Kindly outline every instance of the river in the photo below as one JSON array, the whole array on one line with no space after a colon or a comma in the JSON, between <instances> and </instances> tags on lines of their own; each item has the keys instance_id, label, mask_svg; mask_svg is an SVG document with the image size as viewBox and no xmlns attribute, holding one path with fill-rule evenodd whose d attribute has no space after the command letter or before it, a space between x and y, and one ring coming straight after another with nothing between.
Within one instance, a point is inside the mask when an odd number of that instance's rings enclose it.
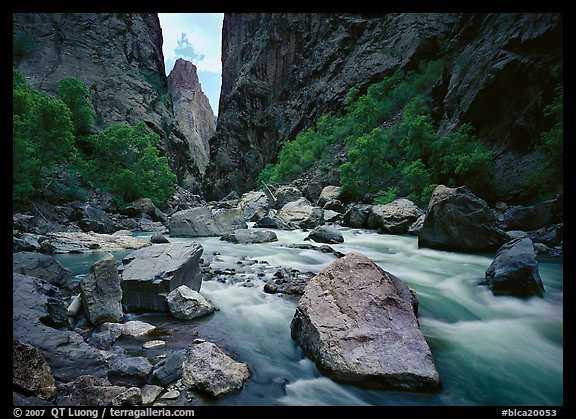
<instances>
[{"instance_id":1,"label":"river","mask_svg":"<svg viewBox=\"0 0 576 419\"><path fill-rule=\"evenodd\" d=\"M488 288L479 284L494 255L465 254L417 248L417 237L378 234L373 231L338 227L345 239L344 243L331 246L344 253L355 251L368 256L383 268L401 279L416 291L419 302L419 322L432 352L443 385L439 393L419 393L392 391L368 390L337 383L322 375L291 339L290 324L298 301L294 297L263 293L263 284L282 266L316 274L335 260L335 255L285 247L291 243L302 243L308 233L301 231L276 231L279 242L245 245L228 243L215 238L170 238L171 242L192 240L202 244L205 258L214 266L237 268L238 274L225 283L214 280L204 282L201 291L220 310L205 318L189 321L176 320L167 315L154 313L128 314L124 320L139 319L153 324L161 329L160 337L168 344L158 351L141 349L142 339L123 337L116 343L135 354L151 357L189 346L196 336L214 342L238 360L249 364L252 376L240 392L220 399L213 399L195 395L190 401L184 395L174 403L201 405L369 405L402 406L410 405L489 406L554 406L563 404L563 265L561 260L540 261L539 270L546 291L545 298L518 299L513 297L493 296ZM101 254L97 253L56 255L60 262L78 275L85 274ZM119 262L128 252L119 252L114 254ZM259 267L262 277L252 267ZM151 234L139 234L144 239Z\"/></svg>"}]
</instances>

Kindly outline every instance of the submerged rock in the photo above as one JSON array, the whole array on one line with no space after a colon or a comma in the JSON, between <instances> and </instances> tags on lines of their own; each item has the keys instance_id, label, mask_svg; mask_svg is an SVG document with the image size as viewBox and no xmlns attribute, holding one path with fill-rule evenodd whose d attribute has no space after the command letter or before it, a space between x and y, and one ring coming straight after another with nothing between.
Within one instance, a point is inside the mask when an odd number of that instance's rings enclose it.
<instances>
[{"instance_id":1,"label":"submerged rock","mask_svg":"<svg viewBox=\"0 0 576 419\"><path fill-rule=\"evenodd\" d=\"M210 342L204 342L194 346L188 351L186 359L182 366L182 383L186 386L198 390L203 391L213 396L219 397L240 390L245 382L250 376L250 372L246 364L235 361L214 344Z\"/></svg>"},{"instance_id":2,"label":"submerged rock","mask_svg":"<svg viewBox=\"0 0 576 419\"><path fill-rule=\"evenodd\" d=\"M406 390L435 390L439 388L439 376L434 364L430 349L419 327L415 312L416 300L406 285L399 279L379 267L365 256L355 253L351 253L334 262L323 271L309 281L300 300L291 324L292 336L310 358L316 362L320 369L338 381L373 387L388 387Z\"/></svg>"},{"instance_id":3,"label":"submerged rock","mask_svg":"<svg viewBox=\"0 0 576 419\"><path fill-rule=\"evenodd\" d=\"M485 201L475 195L465 186L454 188L449 188L443 185L438 185L434 191L430 200L427 213L422 227L418 235L418 246L451 251L486 252L497 250L505 242L505 232L499 228L494 213L488 206Z\"/></svg>"},{"instance_id":4,"label":"submerged rock","mask_svg":"<svg viewBox=\"0 0 576 419\"><path fill-rule=\"evenodd\" d=\"M527 297L536 295L542 297L544 293L544 287L540 277L534 249L533 242L527 237L521 237L512 240L501 247L496 254L495 258L486 271L486 279L494 295L510 295L522 297Z\"/></svg>"},{"instance_id":5,"label":"submerged rock","mask_svg":"<svg viewBox=\"0 0 576 419\"><path fill-rule=\"evenodd\" d=\"M170 293L167 297L167 301L170 312L174 317L181 319L192 319L208 315L214 311L214 306L203 296L199 292L192 290L186 286L183 285L170 292Z\"/></svg>"},{"instance_id":6,"label":"submerged rock","mask_svg":"<svg viewBox=\"0 0 576 419\"><path fill-rule=\"evenodd\" d=\"M276 233L272 231L259 230L253 229L239 229L231 233L223 235L220 240L236 243L243 244L264 243L276 241L278 240Z\"/></svg>"},{"instance_id":7,"label":"submerged rock","mask_svg":"<svg viewBox=\"0 0 576 419\"><path fill-rule=\"evenodd\" d=\"M234 230L248 228L242 213L238 208L224 209L216 209L208 207L198 207L186 210L179 211L171 215L168 227L172 237L220 236L234 231Z\"/></svg>"},{"instance_id":8,"label":"submerged rock","mask_svg":"<svg viewBox=\"0 0 576 419\"><path fill-rule=\"evenodd\" d=\"M50 367L39 350L33 346L22 342L18 340L13 340L12 374L12 382L15 389L21 393L34 396L42 399L49 400L53 398L56 394L56 390L55 381Z\"/></svg>"},{"instance_id":9,"label":"submerged rock","mask_svg":"<svg viewBox=\"0 0 576 419\"><path fill-rule=\"evenodd\" d=\"M147 310L165 312L169 310L166 304L166 298L170 292L182 284L196 291L200 291L202 279L199 262L203 249L199 243L189 243L176 243L154 246L133 252L123 260L122 282L123 302L129 310Z\"/></svg>"}]
</instances>

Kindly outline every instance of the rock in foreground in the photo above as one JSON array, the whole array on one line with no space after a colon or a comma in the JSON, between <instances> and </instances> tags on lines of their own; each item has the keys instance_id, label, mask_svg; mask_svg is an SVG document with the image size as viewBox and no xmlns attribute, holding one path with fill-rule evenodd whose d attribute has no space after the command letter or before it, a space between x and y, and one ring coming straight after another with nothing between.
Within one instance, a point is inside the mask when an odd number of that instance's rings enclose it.
<instances>
[{"instance_id":1,"label":"rock in foreground","mask_svg":"<svg viewBox=\"0 0 576 419\"><path fill-rule=\"evenodd\" d=\"M13 386L22 393L29 394L47 400L53 398L56 394L56 390L55 381L52 375L52 371L39 350L33 346L14 340L13 343Z\"/></svg>"},{"instance_id":2,"label":"rock in foreground","mask_svg":"<svg viewBox=\"0 0 576 419\"><path fill-rule=\"evenodd\" d=\"M203 251L202 245L195 243L172 243L167 245L158 245L133 252L123 260L124 266L122 277L123 303L126 304L128 310L147 310L164 312L169 310L166 304L166 298L169 293L181 285L184 285L199 292L202 280L200 272L199 261Z\"/></svg>"},{"instance_id":3,"label":"rock in foreground","mask_svg":"<svg viewBox=\"0 0 576 419\"><path fill-rule=\"evenodd\" d=\"M395 388L405 390L437 390L440 384L430 349L419 327L415 312L417 302L406 285L399 279L379 267L365 256L355 253L351 253L335 261L319 274L309 281L301 298L291 325L292 336L310 358L314 360L320 369L338 381L379 388Z\"/></svg>"},{"instance_id":4,"label":"rock in foreground","mask_svg":"<svg viewBox=\"0 0 576 419\"><path fill-rule=\"evenodd\" d=\"M245 381L249 378L250 374L248 367L245 363L236 362L214 344L209 342L206 342L196 345L188 351L187 357L182 366L182 383L187 386L199 390L204 391L213 396L219 397L224 395L241 389Z\"/></svg>"},{"instance_id":5,"label":"rock in foreground","mask_svg":"<svg viewBox=\"0 0 576 419\"><path fill-rule=\"evenodd\" d=\"M536 295L542 297L544 293L544 288L540 277L534 249L533 242L527 237L521 237L504 244L498 251L494 260L485 273L487 282L488 282L494 295L510 295L522 297L527 297Z\"/></svg>"}]
</instances>

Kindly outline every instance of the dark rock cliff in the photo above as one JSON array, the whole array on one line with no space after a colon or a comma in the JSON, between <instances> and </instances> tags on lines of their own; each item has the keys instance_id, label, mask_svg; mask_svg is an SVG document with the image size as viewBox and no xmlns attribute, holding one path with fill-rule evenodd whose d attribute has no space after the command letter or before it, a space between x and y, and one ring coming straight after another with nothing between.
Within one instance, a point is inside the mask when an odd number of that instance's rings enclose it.
<instances>
[{"instance_id":1,"label":"dark rock cliff","mask_svg":"<svg viewBox=\"0 0 576 419\"><path fill-rule=\"evenodd\" d=\"M172 168L180 179L186 179L189 184L197 188L198 175L194 157L189 153L189 141L176 122L167 88L162 48L162 33L157 14L138 13L17 13L13 15L13 38L19 49L14 51L14 63L28 79L32 86L51 94L56 94L58 84L64 76L74 76L86 84L97 115L96 122L97 128L124 121L134 124L142 121L162 138L160 146L164 149Z\"/></svg>"},{"instance_id":2,"label":"dark rock cliff","mask_svg":"<svg viewBox=\"0 0 576 419\"><path fill-rule=\"evenodd\" d=\"M190 62L178 58L168 77L168 91L172 100L175 117L189 142L190 152L194 159L200 173L204 174L209 158L209 140L215 131L215 118L207 97L203 92L198 78L196 66Z\"/></svg>"},{"instance_id":3,"label":"dark rock cliff","mask_svg":"<svg viewBox=\"0 0 576 419\"><path fill-rule=\"evenodd\" d=\"M553 100L555 86L562 80L562 17L555 14L396 14L374 15L300 14L225 14L223 29L222 52L223 73L219 120L216 135L210 140L211 156L204 183L207 198L219 198L234 190L243 191L254 187L257 176L265 164L274 160L283 140L294 138L298 132L313 125L316 118L326 112L336 113L342 110L345 94L354 86L364 93L368 86L399 68L412 69L422 60L444 57L445 71L432 90L434 123L440 133L450 132L459 123L470 122L477 130L480 138L496 151L496 177L512 191L519 180L520 168L536 167L542 163L530 148L547 127L541 110Z\"/></svg>"}]
</instances>

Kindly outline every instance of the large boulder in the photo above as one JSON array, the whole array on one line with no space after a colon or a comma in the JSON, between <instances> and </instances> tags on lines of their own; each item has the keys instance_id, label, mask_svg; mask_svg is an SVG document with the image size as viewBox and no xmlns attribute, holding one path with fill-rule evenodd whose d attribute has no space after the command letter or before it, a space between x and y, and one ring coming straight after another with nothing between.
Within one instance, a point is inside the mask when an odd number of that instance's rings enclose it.
<instances>
[{"instance_id":1,"label":"large boulder","mask_svg":"<svg viewBox=\"0 0 576 419\"><path fill-rule=\"evenodd\" d=\"M166 386L172 382L179 380L182 376L182 365L186 357L186 353L183 351L175 351L169 356L155 365L152 375L152 381L162 386Z\"/></svg>"},{"instance_id":2,"label":"large boulder","mask_svg":"<svg viewBox=\"0 0 576 419\"><path fill-rule=\"evenodd\" d=\"M275 200L273 206L274 209L280 209L287 204L298 200L303 197L302 192L298 188L290 186L283 185L278 188L274 193Z\"/></svg>"},{"instance_id":3,"label":"large boulder","mask_svg":"<svg viewBox=\"0 0 576 419\"><path fill-rule=\"evenodd\" d=\"M194 290L199 291L201 287L202 277L200 271L199 261L203 251L202 245L196 243L172 243L165 245L159 245L134 251L123 260L122 280L123 302L129 310L145 310L167 312L166 298L169 293L181 285L185 285Z\"/></svg>"},{"instance_id":4,"label":"large boulder","mask_svg":"<svg viewBox=\"0 0 576 419\"><path fill-rule=\"evenodd\" d=\"M111 360L109 363L108 379L113 384L127 386L138 385L146 383L149 376L154 366L149 362L147 358L141 356L136 357L121 355Z\"/></svg>"},{"instance_id":5,"label":"large boulder","mask_svg":"<svg viewBox=\"0 0 576 419\"><path fill-rule=\"evenodd\" d=\"M536 230L562 221L562 200L554 199L530 205L522 206L514 206L507 208L503 215L504 221L509 229L514 230Z\"/></svg>"},{"instance_id":6,"label":"large boulder","mask_svg":"<svg viewBox=\"0 0 576 419\"><path fill-rule=\"evenodd\" d=\"M371 207L367 222L368 228L379 229L384 233L389 234L406 234L411 226L423 213L413 202L407 199L402 198L395 200L388 204L382 205L375 205Z\"/></svg>"},{"instance_id":7,"label":"large boulder","mask_svg":"<svg viewBox=\"0 0 576 419\"><path fill-rule=\"evenodd\" d=\"M323 271L309 281L300 300L291 324L292 336L310 358L315 361L319 369L339 381L371 387L383 387L407 390L436 390L439 386L439 376L434 364L430 349L420 329L416 315L416 299L405 284L399 279L382 269L365 256L355 253L350 253L331 264Z\"/></svg>"},{"instance_id":8,"label":"large boulder","mask_svg":"<svg viewBox=\"0 0 576 419\"><path fill-rule=\"evenodd\" d=\"M335 244L344 242L344 239L342 235L335 227L325 226L320 226L311 231L309 235L304 240L312 240L316 242L321 243Z\"/></svg>"},{"instance_id":9,"label":"large boulder","mask_svg":"<svg viewBox=\"0 0 576 419\"><path fill-rule=\"evenodd\" d=\"M13 339L29 344L39 349L50 367L56 380L66 382L72 380L80 375L85 374L104 377L106 373L106 366L104 358L98 350L88 345L80 334L67 330L58 330L45 324L46 320L50 315L48 309L49 297L45 293L45 282L37 278L13 273L13 317L12 329Z\"/></svg>"},{"instance_id":10,"label":"large boulder","mask_svg":"<svg viewBox=\"0 0 576 419\"><path fill-rule=\"evenodd\" d=\"M235 243L243 244L256 243L262 243L273 242L278 240L277 236L275 232L271 231L252 229L240 229L228 234L222 235L221 240L230 242Z\"/></svg>"},{"instance_id":11,"label":"large boulder","mask_svg":"<svg viewBox=\"0 0 576 419\"><path fill-rule=\"evenodd\" d=\"M136 217L141 216L144 214L150 217L152 221L159 222L167 222L167 216L155 206L151 199L147 198L140 198L127 205L122 212L129 217Z\"/></svg>"},{"instance_id":12,"label":"large boulder","mask_svg":"<svg viewBox=\"0 0 576 419\"><path fill-rule=\"evenodd\" d=\"M239 202L238 207L242 212L243 216L246 221L257 221L266 216L270 208L270 204L266 193L262 191L252 191L243 195Z\"/></svg>"},{"instance_id":13,"label":"large boulder","mask_svg":"<svg viewBox=\"0 0 576 419\"><path fill-rule=\"evenodd\" d=\"M71 288L71 284L73 279L73 273L64 267L52 256L31 252L19 252L13 254L13 272L35 277L39 278L61 288Z\"/></svg>"},{"instance_id":14,"label":"large boulder","mask_svg":"<svg viewBox=\"0 0 576 419\"><path fill-rule=\"evenodd\" d=\"M521 237L512 240L502 246L496 254L495 258L485 273L486 279L494 295L510 295L522 297L537 296L543 297L544 289L539 273L538 264L535 253L533 243L528 237Z\"/></svg>"},{"instance_id":15,"label":"large boulder","mask_svg":"<svg viewBox=\"0 0 576 419\"><path fill-rule=\"evenodd\" d=\"M167 302L171 315L180 319L193 319L207 315L213 312L215 308L206 298L196 291L192 290L183 284L169 293L167 297Z\"/></svg>"},{"instance_id":16,"label":"large boulder","mask_svg":"<svg viewBox=\"0 0 576 419\"><path fill-rule=\"evenodd\" d=\"M33 346L22 342L18 340L13 340L13 359L12 380L14 388L19 392L26 395L31 395L42 399L49 400L53 398L56 394L56 390L55 381L50 367L39 350Z\"/></svg>"},{"instance_id":17,"label":"large boulder","mask_svg":"<svg viewBox=\"0 0 576 419\"><path fill-rule=\"evenodd\" d=\"M171 215L168 225L171 237L220 236L224 234L230 233L238 229L248 228L242 212L238 208L226 209L215 209L208 207L198 207L186 210L179 211Z\"/></svg>"},{"instance_id":18,"label":"large boulder","mask_svg":"<svg viewBox=\"0 0 576 419\"><path fill-rule=\"evenodd\" d=\"M339 200L341 196L341 187L337 186L329 185L323 188L318 199L318 206L323 207L328 202L332 200Z\"/></svg>"},{"instance_id":19,"label":"large boulder","mask_svg":"<svg viewBox=\"0 0 576 419\"><path fill-rule=\"evenodd\" d=\"M485 201L475 195L465 186L454 188L449 188L443 185L438 185L432 194L424 222L418 236L418 246L451 251L482 252L489 252L496 251L506 240L504 231L500 229L493 211L488 206Z\"/></svg>"},{"instance_id":20,"label":"large boulder","mask_svg":"<svg viewBox=\"0 0 576 419\"><path fill-rule=\"evenodd\" d=\"M56 401L57 406L122 406L139 405L143 402L140 389L136 387L129 388L122 386L117 386L104 384L104 381L89 375L81 375L73 381L60 385L58 389L58 395Z\"/></svg>"},{"instance_id":21,"label":"large boulder","mask_svg":"<svg viewBox=\"0 0 576 419\"><path fill-rule=\"evenodd\" d=\"M344 215L342 222L343 225L348 226L354 228L366 228L368 224L368 219L371 212L372 206L368 204L353 204Z\"/></svg>"},{"instance_id":22,"label":"large boulder","mask_svg":"<svg viewBox=\"0 0 576 419\"><path fill-rule=\"evenodd\" d=\"M100 208L89 203L79 203L79 202L72 205L74 212L71 217L71 219L77 221L78 227L86 232L111 233L114 231L114 223L107 213Z\"/></svg>"},{"instance_id":23,"label":"large boulder","mask_svg":"<svg viewBox=\"0 0 576 419\"><path fill-rule=\"evenodd\" d=\"M278 216L288 222L296 224L299 228L306 229L314 228L323 223L323 212L321 208L314 206L305 198L299 198L298 200L287 203L280 209L277 215Z\"/></svg>"},{"instance_id":24,"label":"large boulder","mask_svg":"<svg viewBox=\"0 0 576 419\"><path fill-rule=\"evenodd\" d=\"M194 346L188 351L187 356L182 366L182 383L186 386L198 390L203 391L213 396L219 397L240 390L245 382L250 376L250 372L247 364L238 362L227 355L219 348L214 344L210 342L204 342Z\"/></svg>"},{"instance_id":25,"label":"large boulder","mask_svg":"<svg viewBox=\"0 0 576 419\"><path fill-rule=\"evenodd\" d=\"M294 230L299 229L297 225L291 222L285 220L279 217L275 214L268 214L257 222L254 226L256 228L269 228L281 230Z\"/></svg>"},{"instance_id":26,"label":"large boulder","mask_svg":"<svg viewBox=\"0 0 576 419\"><path fill-rule=\"evenodd\" d=\"M121 280L118 273L116 260L112 254L108 253L90 268L90 273L80 280L80 287L82 298L82 305L85 315L91 323L96 325L105 322L118 322L122 320L123 316L122 305L122 295Z\"/></svg>"},{"instance_id":27,"label":"large boulder","mask_svg":"<svg viewBox=\"0 0 576 419\"><path fill-rule=\"evenodd\" d=\"M41 248L43 252L50 253L79 253L95 251L94 250L111 252L129 249L139 249L151 245L149 242L126 235L103 234L91 232L54 232L52 233L47 233L41 241Z\"/></svg>"},{"instance_id":28,"label":"large boulder","mask_svg":"<svg viewBox=\"0 0 576 419\"><path fill-rule=\"evenodd\" d=\"M163 235L159 232L157 232L153 234L150 239L150 242L154 244L161 244L170 243L170 241Z\"/></svg>"}]
</instances>

